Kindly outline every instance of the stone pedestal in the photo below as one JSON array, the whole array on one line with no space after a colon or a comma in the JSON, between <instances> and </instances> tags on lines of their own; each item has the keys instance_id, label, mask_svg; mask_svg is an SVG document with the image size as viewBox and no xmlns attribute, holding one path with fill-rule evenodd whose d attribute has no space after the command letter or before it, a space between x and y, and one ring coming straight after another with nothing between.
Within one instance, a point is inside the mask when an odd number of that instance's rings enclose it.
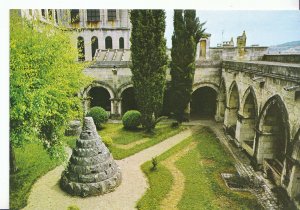
<instances>
[{"instance_id":1,"label":"stone pedestal","mask_svg":"<svg viewBox=\"0 0 300 210\"><path fill-rule=\"evenodd\" d=\"M60 185L63 190L70 194L84 197L94 195L104 194L113 191L121 182L121 173L120 169L113 159L112 155L102 141L96 130L92 117L85 117L82 131L79 138L76 143L76 147L73 151L67 167L61 176Z\"/></svg>"}]
</instances>

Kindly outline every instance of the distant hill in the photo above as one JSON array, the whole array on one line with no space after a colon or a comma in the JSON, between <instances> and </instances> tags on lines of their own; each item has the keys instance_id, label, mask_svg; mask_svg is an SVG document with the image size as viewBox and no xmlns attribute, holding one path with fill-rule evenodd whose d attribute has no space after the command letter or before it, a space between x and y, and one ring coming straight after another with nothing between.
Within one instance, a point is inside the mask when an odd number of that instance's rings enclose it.
<instances>
[{"instance_id":1,"label":"distant hill","mask_svg":"<svg viewBox=\"0 0 300 210\"><path fill-rule=\"evenodd\" d=\"M268 50L270 54L280 54L300 54L300 41L291 41L293 42L288 42L274 46L270 46Z\"/></svg>"}]
</instances>

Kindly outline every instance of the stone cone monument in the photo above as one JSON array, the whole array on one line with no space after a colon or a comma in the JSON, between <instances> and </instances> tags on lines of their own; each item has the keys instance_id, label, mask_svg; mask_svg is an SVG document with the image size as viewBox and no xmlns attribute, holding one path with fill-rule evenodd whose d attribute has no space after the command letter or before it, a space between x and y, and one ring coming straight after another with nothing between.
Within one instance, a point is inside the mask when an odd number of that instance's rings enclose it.
<instances>
[{"instance_id":1,"label":"stone cone monument","mask_svg":"<svg viewBox=\"0 0 300 210\"><path fill-rule=\"evenodd\" d=\"M115 162L111 154L108 149L102 141L100 136L98 134L94 123L92 117L85 117L81 134L76 143L76 147L73 151L66 169L62 174L60 182L60 185L62 189L72 195L82 196L83 197L102 194L110 192L120 185L121 181L121 172L119 166Z\"/></svg>"}]
</instances>

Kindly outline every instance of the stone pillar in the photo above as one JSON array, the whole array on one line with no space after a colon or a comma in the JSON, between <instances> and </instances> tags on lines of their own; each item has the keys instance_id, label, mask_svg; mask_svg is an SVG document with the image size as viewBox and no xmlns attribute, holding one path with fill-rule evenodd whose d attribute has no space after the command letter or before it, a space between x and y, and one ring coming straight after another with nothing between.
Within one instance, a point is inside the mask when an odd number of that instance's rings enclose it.
<instances>
[{"instance_id":1,"label":"stone pillar","mask_svg":"<svg viewBox=\"0 0 300 210\"><path fill-rule=\"evenodd\" d=\"M90 107L90 97L86 96L83 96L83 102L82 100L83 107L84 115L86 115Z\"/></svg>"},{"instance_id":2,"label":"stone pillar","mask_svg":"<svg viewBox=\"0 0 300 210\"><path fill-rule=\"evenodd\" d=\"M111 101L111 118L114 119L120 119L121 115L121 98L112 98L110 99Z\"/></svg>"},{"instance_id":3,"label":"stone pillar","mask_svg":"<svg viewBox=\"0 0 300 210\"><path fill-rule=\"evenodd\" d=\"M184 111L184 118L187 118L185 119L190 120L190 101Z\"/></svg>"},{"instance_id":4,"label":"stone pillar","mask_svg":"<svg viewBox=\"0 0 300 210\"><path fill-rule=\"evenodd\" d=\"M119 117L123 116L122 115L122 100L120 97L119 100L117 102L118 109Z\"/></svg>"},{"instance_id":5,"label":"stone pillar","mask_svg":"<svg viewBox=\"0 0 300 210\"><path fill-rule=\"evenodd\" d=\"M262 164L264 159L266 158L269 159L273 159L276 151L276 143L274 137L274 135L278 135L279 134L271 133L267 133L260 131L258 131L257 134L258 135L257 138L258 139L257 146L255 153L257 162L257 164Z\"/></svg>"},{"instance_id":6,"label":"stone pillar","mask_svg":"<svg viewBox=\"0 0 300 210\"><path fill-rule=\"evenodd\" d=\"M225 107L225 101L223 100L217 99L215 119L218 122L222 122L224 121Z\"/></svg>"},{"instance_id":7,"label":"stone pillar","mask_svg":"<svg viewBox=\"0 0 300 210\"><path fill-rule=\"evenodd\" d=\"M238 115L238 119L236 127L236 139L239 145L243 145L241 144L245 141L254 141L255 133L254 128L255 130L255 119L251 118L245 118L244 116L240 115Z\"/></svg>"},{"instance_id":8,"label":"stone pillar","mask_svg":"<svg viewBox=\"0 0 300 210\"><path fill-rule=\"evenodd\" d=\"M230 126L235 125L236 125L237 117L237 110L239 109L235 108L226 107L225 110L224 121L224 125L227 130Z\"/></svg>"},{"instance_id":9,"label":"stone pillar","mask_svg":"<svg viewBox=\"0 0 300 210\"><path fill-rule=\"evenodd\" d=\"M292 169L292 171L290 177L290 181L288 186L287 191L290 197L293 198L298 195L300 194L300 166L298 165L294 165Z\"/></svg>"}]
</instances>

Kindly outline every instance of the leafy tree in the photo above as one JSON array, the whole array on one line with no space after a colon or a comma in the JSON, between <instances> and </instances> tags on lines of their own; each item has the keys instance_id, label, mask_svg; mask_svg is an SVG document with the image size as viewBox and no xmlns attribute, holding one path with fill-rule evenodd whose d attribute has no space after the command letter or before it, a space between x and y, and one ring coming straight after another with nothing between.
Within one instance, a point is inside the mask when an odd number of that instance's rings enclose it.
<instances>
[{"instance_id":1,"label":"leafy tree","mask_svg":"<svg viewBox=\"0 0 300 210\"><path fill-rule=\"evenodd\" d=\"M171 54L172 60L170 65L172 70L170 71L171 77L171 85L170 89L171 99L171 109L174 114L177 121L182 122L185 118L184 113L187 106L190 101L192 92L192 86L194 78L195 66L195 61L196 47L205 30L206 29L201 29L205 23L200 23L198 18L196 16L196 10L174 10L174 30L172 38L172 47Z\"/></svg>"},{"instance_id":2,"label":"leafy tree","mask_svg":"<svg viewBox=\"0 0 300 210\"><path fill-rule=\"evenodd\" d=\"M142 115L141 121L142 125L147 131L151 131L155 126L157 118L161 112L166 79L166 66L167 62L166 47L166 41L164 37L165 27L165 12L162 10L131 10L131 17L132 28L131 37L131 46L132 64L131 68L133 76L132 77L133 84L135 88L135 94L138 107Z\"/></svg>"},{"instance_id":3,"label":"leafy tree","mask_svg":"<svg viewBox=\"0 0 300 210\"><path fill-rule=\"evenodd\" d=\"M53 157L57 157L62 158L64 154L61 139L66 126L71 119L82 117L82 109L81 100L77 95L80 89L88 84L90 80L82 74L82 70L86 64L75 62L77 59L77 49L73 46L69 33L56 28L49 24L45 24L37 21L27 21L19 16L16 10L12 10L10 18L10 129L11 163L14 163L13 147L21 147L25 142L41 141L49 154ZM12 164L12 173L16 168Z\"/></svg>"}]
</instances>

